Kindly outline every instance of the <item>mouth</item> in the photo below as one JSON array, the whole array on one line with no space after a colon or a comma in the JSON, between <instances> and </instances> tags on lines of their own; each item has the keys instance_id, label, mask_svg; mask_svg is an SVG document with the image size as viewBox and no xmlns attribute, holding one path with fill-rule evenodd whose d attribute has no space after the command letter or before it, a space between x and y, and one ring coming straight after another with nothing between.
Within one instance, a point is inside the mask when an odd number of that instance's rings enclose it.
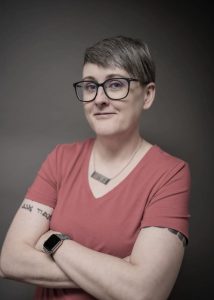
<instances>
[{"instance_id":1,"label":"mouth","mask_svg":"<svg viewBox=\"0 0 214 300\"><path fill-rule=\"evenodd\" d=\"M97 112L99 113L94 113L94 117L98 119L106 119L110 118L115 115L116 115L116 113L110 112Z\"/></svg>"},{"instance_id":2,"label":"mouth","mask_svg":"<svg viewBox=\"0 0 214 300\"><path fill-rule=\"evenodd\" d=\"M105 115L112 115L117 113L109 112L97 112L99 113L94 113L95 116L99 116L102 115L100 116Z\"/></svg>"}]
</instances>

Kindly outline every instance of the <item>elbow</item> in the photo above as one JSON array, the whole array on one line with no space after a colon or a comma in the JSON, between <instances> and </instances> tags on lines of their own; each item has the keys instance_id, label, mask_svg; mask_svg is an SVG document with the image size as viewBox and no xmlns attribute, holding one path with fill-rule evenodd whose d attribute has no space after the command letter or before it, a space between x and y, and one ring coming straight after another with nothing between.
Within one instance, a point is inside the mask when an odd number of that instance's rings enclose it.
<instances>
[{"instance_id":1,"label":"elbow","mask_svg":"<svg viewBox=\"0 0 214 300\"><path fill-rule=\"evenodd\" d=\"M0 261L0 273L1 277L5 278L9 278L13 279L17 278L17 273L18 269L17 262L18 264L17 259L14 255L9 252L11 251L5 251L4 248L1 254Z\"/></svg>"},{"instance_id":2,"label":"elbow","mask_svg":"<svg viewBox=\"0 0 214 300\"><path fill-rule=\"evenodd\" d=\"M9 264L9 260L6 255L6 258L4 254L1 254L0 261L0 277L3 278L10 278L12 274L11 269L11 264L13 264L13 262L10 262Z\"/></svg>"},{"instance_id":3,"label":"elbow","mask_svg":"<svg viewBox=\"0 0 214 300\"><path fill-rule=\"evenodd\" d=\"M5 278L6 277L5 274L2 269L1 260L1 256L0 258L0 278Z\"/></svg>"},{"instance_id":4,"label":"elbow","mask_svg":"<svg viewBox=\"0 0 214 300\"><path fill-rule=\"evenodd\" d=\"M20 280L24 279L24 273L26 262L27 261L26 257L28 257L27 251L28 249L26 244L22 242L16 242L15 244L16 246L10 242L6 241L3 245L1 252L0 261L0 267L2 274L3 277L11 279L16 279Z\"/></svg>"},{"instance_id":5,"label":"elbow","mask_svg":"<svg viewBox=\"0 0 214 300\"><path fill-rule=\"evenodd\" d=\"M5 279L3 278L7 278L6 277L2 270L0 268L0 278Z\"/></svg>"},{"instance_id":6,"label":"elbow","mask_svg":"<svg viewBox=\"0 0 214 300\"><path fill-rule=\"evenodd\" d=\"M6 276L4 269L3 265L4 266L2 255L1 253L0 260L0 278L5 278Z\"/></svg>"}]
</instances>

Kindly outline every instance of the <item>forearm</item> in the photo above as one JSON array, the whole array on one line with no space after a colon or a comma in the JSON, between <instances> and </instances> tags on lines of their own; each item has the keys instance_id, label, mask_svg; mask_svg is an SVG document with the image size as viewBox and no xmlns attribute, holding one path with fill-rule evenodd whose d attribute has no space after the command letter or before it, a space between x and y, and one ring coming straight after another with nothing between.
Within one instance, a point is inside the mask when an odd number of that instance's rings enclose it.
<instances>
[{"instance_id":1,"label":"forearm","mask_svg":"<svg viewBox=\"0 0 214 300\"><path fill-rule=\"evenodd\" d=\"M52 258L45 254L35 249L28 245L23 245L18 247L12 251L8 249L3 249L1 257L1 270L3 277L16 280L34 284L45 287L60 288L78 288L76 284L71 280L68 277L59 267L53 260Z\"/></svg>"},{"instance_id":2,"label":"forearm","mask_svg":"<svg viewBox=\"0 0 214 300\"><path fill-rule=\"evenodd\" d=\"M65 241L61 247L57 251L54 255L54 259L63 271L83 289L98 299L103 300L121 299L125 300L136 299L144 299L142 293L142 285L139 284L138 272L137 267L125 260L105 254L91 250L78 244L73 241Z\"/></svg>"},{"instance_id":3,"label":"forearm","mask_svg":"<svg viewBox=\"0 0 214 300\"><path fill-rule=\"evenodd\" d=\"M78 287L74 282L69 279L63 281L63 279L59 279L54 281L53 280L49 280L41 279L43 280L35 279L27 279L23 280L20 280L26 283L29 283L38 286L46 288L59 289L77 289Z\"/></svg>"}]
</instances>

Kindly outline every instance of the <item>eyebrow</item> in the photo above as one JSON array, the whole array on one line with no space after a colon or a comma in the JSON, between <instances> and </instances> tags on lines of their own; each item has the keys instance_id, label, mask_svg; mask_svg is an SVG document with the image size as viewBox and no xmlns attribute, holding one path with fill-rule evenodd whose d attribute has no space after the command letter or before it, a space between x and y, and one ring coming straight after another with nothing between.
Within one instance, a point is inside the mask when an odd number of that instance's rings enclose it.
<instances>
[{"instance_id":1,"label":"eyebrow","mask_svg":"<svg viewBox=\"0 0 214 300\"><path fill-rule=\"evenodd\" d=\"M115 73L107 75L105 80L113 78L126 78L127 76L120 74L116 74ZM82 78L84 80L90 80L97 81L97 79L95 77L91 76L87 76Z\"/></svg>"}]
</instances>

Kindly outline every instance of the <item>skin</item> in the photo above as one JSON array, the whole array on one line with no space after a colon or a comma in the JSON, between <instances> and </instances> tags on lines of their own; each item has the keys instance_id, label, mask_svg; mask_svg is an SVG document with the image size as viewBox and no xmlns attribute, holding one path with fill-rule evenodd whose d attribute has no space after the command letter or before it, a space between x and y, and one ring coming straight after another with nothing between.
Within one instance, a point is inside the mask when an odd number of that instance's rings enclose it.
<instances>
[{"instance_id":1,"label":"skin","mask_svg":"<svg viewBox=\"0 0 214 300\"><path fill-rule=\"evenodd\" d=\"M95 251L85 247L72 240L65 240L54 254L52 260L47 254L43 253L43 243L54 232L49 230L50 220L53 209L40 203L25 199L17 213L10 227L3 246L1 256L1 264L2 276L49 287L60 287L81 288L98 299L103 300L128 300L132 299L139 300L166 300L175 282L183 259L184 249L182 242L173 234L166 229L154 227L147 228L140 231L130 256L123 259ZM100 88L97 97L94 102L84 104L84 109L87 120L97 136L94 148L96 152L97 166L106 176L111 176L121 168L133 152L140 140L143 144L142 150L129 168L133 168L142 155L149 143L141 138L139 132L139 124L142 112L150 107L154 101L155 87L153 83L143 87L137 82L132 82L129 95L124 101L110 101ZM83 70L83 78L90 78L102 82L109 76L119 75L123 77L131 77L125 71L117 68L109 68L105 69L92 64L86 64ZM92 189L101 193L107 192L102 184L94 180L90 183Z\"/></svg>"},{"instance_id":2,"label":"skin","mask_svg":"<svg viewBox=\"0 0 214 300\"><path fill-rule=\"evenodd\" d=\"M48 287L59 287L63 288L70 287L74 288L77 287L54 262L51 258L42 252L42 247L40 247L38 251L37 243L41 236L46 234L50 234L49 230L50 226L50 220L49 216L51 216L53 209L45 205L26 199L25 199L18 210L8 231L2 248L0 260L1 265L1 277L4 277L38 285Z\"/></svg>"},{"instance_id":3,"label":"skin","mask_svg":"<svg viewBox=\"0 0 214 300\"><path fill-rule=\"evenodd\" d=\"M155 93L155 87L154 82L142 87L139 82L131 82L129 93L126 98L121 101L112 101L105 95L104 91L100 86L97 96L93 102L85 103L83 104L85 115L91 127L96 134L96 140L94 148L94 152L96 152L96 165L103 175L104 174L110 178L114 177L122 167L126 164L130 157L137 147L140 141L144 143L140 153L139 159L143 157L144 152L152 146L152 145L142 139L139 132L140 122L143 111L149 109L154 101ZM93 80L101 83L109 78L119 77L132 78L125 70L118 68L104 68L88 62L83 69L83 80ZM112 183L106 186L93 181L89 178L91 187L95 195L97 190L99 190L99 194L108 190ZM114 183L118 184L117 179Z\"/></svg>"},{"instance_id":4,"label":"skin","mask_svg":"<svg viewBox=\"0 0 214 300\"><path fill-rule=\"evenodd\" d=\"M142 112L151 107L155 94L155 87L154 82L142 87L139 82L130 82L130 90L128 96L121 101L113 101L108 98L101 87L98 90L98 94L94 101L84 104L84 109L86 117L91 127L94 131L98 139L101 138L105 139L110 138L118 141L118 137L120 141L121 141L139 134L139 125ZM116 77L124 77L128 78L132 77L125 70L118 68L105 68L89 63L83 67L83 80L94 80L100 83L109 78Z\"/></svg>"}]
</instances>

